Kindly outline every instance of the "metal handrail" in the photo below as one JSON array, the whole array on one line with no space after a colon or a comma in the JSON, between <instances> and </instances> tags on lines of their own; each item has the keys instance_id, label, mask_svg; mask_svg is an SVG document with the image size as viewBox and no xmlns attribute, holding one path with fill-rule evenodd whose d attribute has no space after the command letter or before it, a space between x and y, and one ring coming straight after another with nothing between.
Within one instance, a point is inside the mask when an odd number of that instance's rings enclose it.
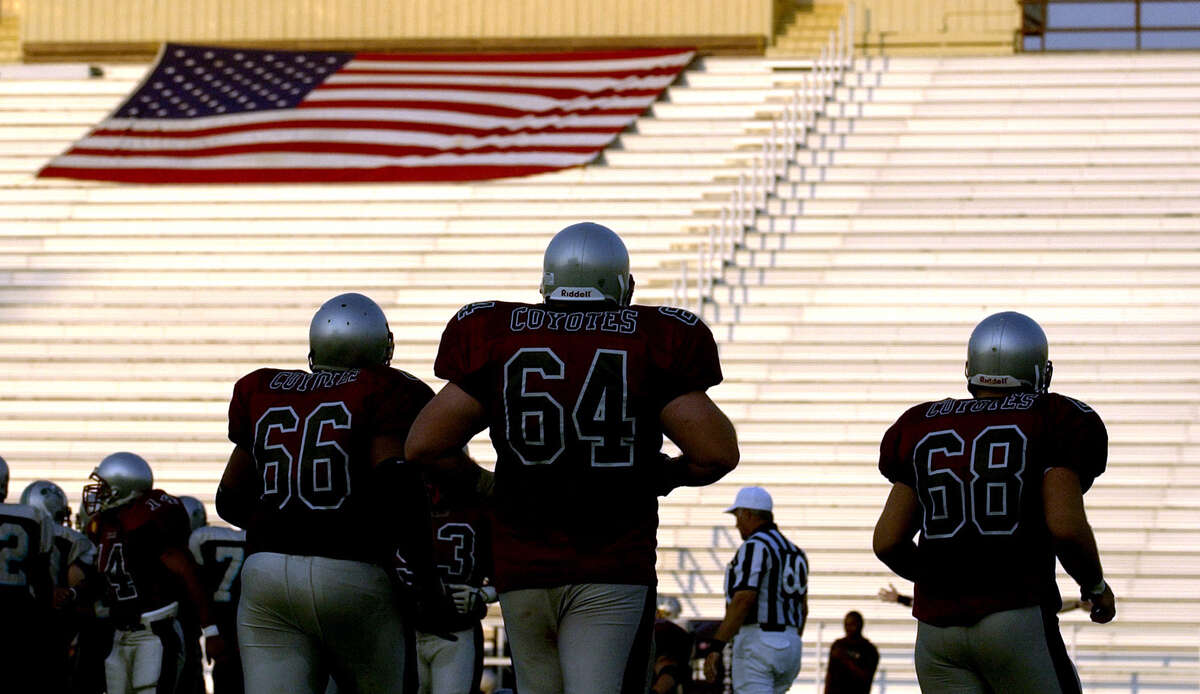
<instances>
[{"instance_id":1,"label":"metal handrail","mask_svg":"<svg viewBox=\"0 0 1200 694\"><path fill-rule=\"evenodd\" d=\"M713 319L719 305L715 297L716 287L724 278L724 269L733 264L738 250L745 247L746 232L755 226L760 211L766 210L771 195L802 147L809 132L815 130L817 119L824 114L826 103L833 98L847 71L854 66L854 26L855 6L851 1L814 62L810 72L802 76L801 85L793 89L792 97L771 123L769 133L764 137L760 150L738 176L738 181L731 193L729 202L720 209L717 224L710 225L707 237L699 245L694 299L688 285L688 273L685 261L681 281L675 284L675 301L691 309L703 318L709 305L714 309Z\"/></svg>"}]
</instances>

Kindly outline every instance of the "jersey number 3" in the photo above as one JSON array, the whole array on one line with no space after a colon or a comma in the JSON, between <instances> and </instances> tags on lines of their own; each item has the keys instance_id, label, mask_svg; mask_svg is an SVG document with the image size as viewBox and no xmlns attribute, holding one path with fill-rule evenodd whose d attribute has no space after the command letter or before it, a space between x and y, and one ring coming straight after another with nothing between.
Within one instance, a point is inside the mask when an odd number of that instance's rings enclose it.
<instances>
[{"instance_id":1,"label":"jersey number 3","mask_svg":"<svg viewBox=\"0 0 1200 694\"><path fill-rule=\"evenodd\" d=\"M986 427L970 444L969 480L964 480L945 460L964 455L967 451L966 443L954 429L929 433L914 448L914 457L918 497L924 509L923 532L925 539L953 538L964 526L968 517L981 535L1012 535L1019 525L1027 438L1016 425Z\"/></svg>"}]
</instances>

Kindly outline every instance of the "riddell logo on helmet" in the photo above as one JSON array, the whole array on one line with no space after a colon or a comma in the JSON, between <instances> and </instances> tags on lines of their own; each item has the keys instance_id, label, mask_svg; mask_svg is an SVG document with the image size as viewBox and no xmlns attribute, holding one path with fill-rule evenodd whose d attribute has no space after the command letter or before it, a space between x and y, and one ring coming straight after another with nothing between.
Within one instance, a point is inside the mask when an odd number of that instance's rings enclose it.
<instances>
[{"instance_id":1,"label":"riddell logo on helmet","mask_svg":"<svg viewBox=\"0 0 1200 694\"><path fill-rule=\"evenodd\" d=\"M581 287L561 287L554 291L549 298L556 299L584 299L589 300L601 298L595 290L591 288Z\"/></svg>"},{"instance_id":2,"label":"riddell logo on helmet","mask_svg":"<svg viewBox=\"0 0 1200 694\"><path fill-rule=\"evenodd\" d=\"M1008 383L1009 379L1007 376L1001 377L996 377L984 375L980 375L978 379L980 384L989 385L1003 385Z\"/></svg>"}]
</instances>

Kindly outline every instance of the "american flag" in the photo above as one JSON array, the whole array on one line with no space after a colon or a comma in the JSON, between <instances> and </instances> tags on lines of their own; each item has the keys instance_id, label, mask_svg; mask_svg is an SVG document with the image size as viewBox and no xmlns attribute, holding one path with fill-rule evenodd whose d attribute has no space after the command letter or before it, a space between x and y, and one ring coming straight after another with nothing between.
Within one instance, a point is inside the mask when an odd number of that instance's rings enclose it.
<instances>
[{"instance_id":1,"label":"american flag","mask_svg":"<svg viewBox=\"0 0 1200 694\"><path fill-rule=\"evenodd\" d=\"M38 176L143 183L418 181L479 180L539 173L588 163L659 96L693 57L693 51L674 49L532 54L393 54L256 50L166 44L152 70L130 97L92 131L42 169Z\"/></svg>"}]
</instances>

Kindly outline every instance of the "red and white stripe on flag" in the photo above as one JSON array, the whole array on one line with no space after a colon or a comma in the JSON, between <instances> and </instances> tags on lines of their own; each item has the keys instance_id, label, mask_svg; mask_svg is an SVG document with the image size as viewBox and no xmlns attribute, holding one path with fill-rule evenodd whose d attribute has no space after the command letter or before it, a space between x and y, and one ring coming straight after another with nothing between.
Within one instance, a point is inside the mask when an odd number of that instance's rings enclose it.
<instances>
[{"instance_id":1,"label":"red and white stripe on flag","mask_svg":"<svg viewBox=\"0 0 1200 694\"><path fill-rule=\"evenodd\" d=\"M41 170L37 176L142 183L461 181L520 176L587 164L658 97L695 55L692 50L664 49L522 54L364 54L255 50L167 44L140 86L109 117Z\"/></svg>"}]
</instances>

